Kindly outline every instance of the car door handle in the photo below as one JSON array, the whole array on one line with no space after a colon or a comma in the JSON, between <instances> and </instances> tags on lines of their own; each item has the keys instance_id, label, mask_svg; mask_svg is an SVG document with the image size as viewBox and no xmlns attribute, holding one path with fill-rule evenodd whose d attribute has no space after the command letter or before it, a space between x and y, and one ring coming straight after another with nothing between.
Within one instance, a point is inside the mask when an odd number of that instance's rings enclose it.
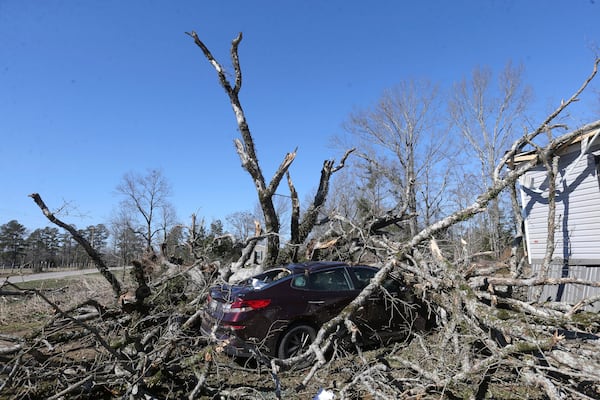
<instances>
[{"instance_id":1,"label":"car door handle","mask_svg":"<svg viewBox=\"0 0 600 400\"><path fill-rule=\"evenodd\" d=\"M308 301L309 304L322 304L325 302L323 301Z\"/></svg>"}]
</instances>

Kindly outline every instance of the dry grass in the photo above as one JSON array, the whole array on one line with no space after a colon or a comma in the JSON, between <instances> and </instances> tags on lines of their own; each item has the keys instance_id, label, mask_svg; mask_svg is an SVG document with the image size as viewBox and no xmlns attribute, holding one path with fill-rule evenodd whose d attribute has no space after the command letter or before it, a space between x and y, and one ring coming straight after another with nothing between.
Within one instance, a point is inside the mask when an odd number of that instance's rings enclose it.
<instances>
[{"instance_id":1,"label":"dry grass","mask_svg":"<svg viewBox=\"0 0 600 400\"><path fill-rule=\"evenodd\" d=\"M21 283L16 285L22 289L36 289L42 291L47 298L62 309L67 310L89 299L93 299L104 305L111 305L115 300L111 288L107 281L100 274L91 274L78 277L71 277L63 279L58 279ZM33 294L25 296L0 296L0 333L21 336L43 326L55 313L51 306L40 297ZM12 287L4 286L5 290L16 290Z\"/></svg>"}]
</instances>

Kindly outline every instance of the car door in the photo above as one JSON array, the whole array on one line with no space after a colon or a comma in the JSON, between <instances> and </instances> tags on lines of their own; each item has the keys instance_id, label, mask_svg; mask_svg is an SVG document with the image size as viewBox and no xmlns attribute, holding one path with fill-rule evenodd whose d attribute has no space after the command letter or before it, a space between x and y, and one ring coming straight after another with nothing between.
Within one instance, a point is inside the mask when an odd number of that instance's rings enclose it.
<instances>
[{"instance_id":1,"label":"car door","mask_svg":"<svg viewBox=\"0 0 600 400\"><path fill-rule=\"evenodd\" d=\"M369 330L378 330L387 322L389 315L387 308L379 290L370 295L366 302L359 308L355 314L354 319L360 326ZM356 266L349 269L354 279L354 285L359 293L367 286L375 275L377 270L373 268Z\"/></svg>"},{"instance_id":2,"label":"car door","mask_svg":"<svg viewBox=\"0 0 600 400\"><path fill-rule=\"evenodd\" d=\"M377 290L371 294L364 305L360 308L356 314L356 321L370 330L376 331L379 330L395 329L400 325L405 324L407 319L411 315L410 307L410 294L404 284L396 279L390 277L382 284L383 290ZM375 275L378 270L368 267L357 266L351 268L350 271L354 279L355 285L359 290L364 289Z\"/></svg>"},{"instance_id":3,"label":"car door","mask_svg":"<svg viewBox=\"0 0 600 400\"><path fill-rule=\"evenodd\" d=\"M345 268L341 267L327 270L313 272L307 275L305 289L303 296L307 306L307 314L314 318L315 321L321 324L336 316L353 298L355 298L358 292L354 287L352 281Z\"/></svg>"}]
</instances>

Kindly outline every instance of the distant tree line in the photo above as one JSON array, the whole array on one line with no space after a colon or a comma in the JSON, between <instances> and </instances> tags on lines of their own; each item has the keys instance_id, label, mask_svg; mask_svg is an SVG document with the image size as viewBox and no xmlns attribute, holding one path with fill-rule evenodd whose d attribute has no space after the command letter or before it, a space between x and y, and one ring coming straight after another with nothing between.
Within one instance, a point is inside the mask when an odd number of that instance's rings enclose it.
<instances>
[{"instance_id":1,"label":"distant tree line","mask_svg":"<svg viewBox=\"0 0 600 400\"><path fill-rule=\"evenodd\" d=\"M71 235L65 232L61 233L58 228L51 227L39 228L29 232L26 227L21 224L16 220L12 220L0 226L0 264L4 269L9 268L28 267L36 271L59 267L84 268L89 266L89 257L81 247L73 241ZM79 232L96 247L108 255L108 244L109 230L102 224L88 226Z\"/></svg>"},{"instance_id":2,"label":"distant tree line","mask_svg":"<svg viewBox=\"0 0 600 400\"><path fill-rule=\"evenodd\" d=\"M239 257L240 249L238 243L246 239L255 225L250 212L238 212L226 217L233 233L226 232L222 221L217 219L208 224L192 215L190 224L178 222L173 204L169 200L171 193L170 185L160 170L151 169L143 173L127 172L116 187L116 191L122 198L113 216L107 224L90 225L77 231L101 255L108 266L121 266L126 265L158 250L176 263L191 263L199 259L218 261L226 261ZM35 271L40 271L53 268L94 268L92 259L70 233L56 227L45 227L30 231L17 220L11 220L0 226L0 269L28 267Z\"/></svg>"},{"instance_id":3,"label":"distant tree line","mask_svg":"<svg viewBox=\"0 0 600 400\"><path fill-rule=\"evenodd\" d=\"M40 228L30 231L15 219L0 226L0 269L16 269L25 267L37 272L55 268L67 268L78 269L94 267L90 257L68 232L64 232L54 227ZM235 254L234 241L224 234L222 224L218 219L207 228L201 225L195 229L195 235L190 235L183 225L176 225L169 230L164 243L167 252L173 261L181 263L189 262L194 259L188 244L192 237L198 247L204 249L205 254L217 258L228 258ZM101 253L108 265L113 266L130 265L131 261L142 257L146 244L143 237L128 229L120 230L113 225L112 232L103 224L96 224L77 231Z\"/></svg>"}]
</instances>

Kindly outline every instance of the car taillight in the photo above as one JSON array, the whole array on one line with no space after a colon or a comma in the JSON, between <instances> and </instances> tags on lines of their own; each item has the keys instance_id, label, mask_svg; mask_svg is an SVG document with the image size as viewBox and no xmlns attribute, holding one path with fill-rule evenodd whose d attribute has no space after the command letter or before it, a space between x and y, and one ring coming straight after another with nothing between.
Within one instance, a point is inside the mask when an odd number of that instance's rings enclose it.
<instances>
[{"instance_id":1,"label":"car taillight","mask_svg":"<svg viewBox=\"0 0 600 400\"><path fill-rule=\"evenodd\" d=\"M247 300L237 299L232 303L224 307L227 311L232 312L242 312L254 310L264 308L268 306L272 301L269 299L263 299Z\"/></svg>"},{"instance_id":2,"label":"car taillight","mask_svg":"<svg viewBox=\"0 0 600 400\"><path fill-rule=\"evenodd\" d=\"M222 325L234 331L238 330L242 330L246 328L245 326L241 325L234 325L228 324L224 324Z\"/></svg>"}]
</instances>

